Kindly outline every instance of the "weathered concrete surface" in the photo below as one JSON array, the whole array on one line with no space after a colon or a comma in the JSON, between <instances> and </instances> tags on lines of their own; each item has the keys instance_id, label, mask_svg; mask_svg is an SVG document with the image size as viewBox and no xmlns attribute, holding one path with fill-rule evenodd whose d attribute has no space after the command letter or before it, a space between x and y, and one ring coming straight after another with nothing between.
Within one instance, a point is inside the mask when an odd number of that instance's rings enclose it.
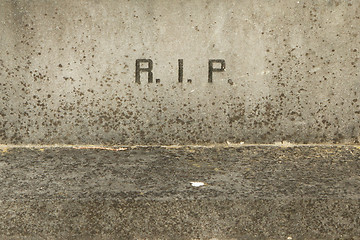
<instances>
[{"instance_id":1,"label":"weathered concrete surface","mask_svg":"<svg viewBox=\"0 0 360 240\"><path fill-rule=\"evenodd\" d=\"M291 0L273 1L247 0L197 1L135 0L86 1L0 0L0 143L137 144L166 144L181 143L236 142L271 143L284 140L301 143L330 142L359 142L360 110L359 87L360 1L315 1ZM146 73L142 73L141 84L135 84L135 61L142 58L152 59L154 63L154 83L146 83ZM225 59L227 72L214 72L214 83L208 83L208 59ZM178 59L184 59L184 83L178 83ZM156 78L161 79L160 83L155 83Z\"/></svg>"},{"instance_id":2,"label":"weathered concrete surface","mask_svg":"<svg viewBox=\"0 0 360 240\"><path fill-rule=\"evenodd\" d=\"M178 149L160 148L130 148L120 151L93 149L49 148L42 149L12 148L4 150L0 157L0 239L212 239L301 239L360 239L360 209L360 149L352 146L316 147L295 147L285 148L271 147L205 148L183 147ZM203 187L194 187L190 184L195 181L205 182Z\"/></svg>"}]
</instances>

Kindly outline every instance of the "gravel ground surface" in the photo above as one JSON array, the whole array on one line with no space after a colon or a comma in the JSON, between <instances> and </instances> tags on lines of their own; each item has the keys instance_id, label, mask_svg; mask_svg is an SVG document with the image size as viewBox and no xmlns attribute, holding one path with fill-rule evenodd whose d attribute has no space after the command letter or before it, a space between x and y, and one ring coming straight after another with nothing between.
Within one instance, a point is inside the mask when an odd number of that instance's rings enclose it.
<instances>
[{"instance_id":1,"label":"gravel ground surface","mask_svg":"<svg viewBox=\"0 0 360 240\"><path fill-rule=\"evenodd\" d=\"M0 239L212 239L360 239L360 148L356 146L293 146L289 147L273 146L207 147L131 147L117 148L95 147L53 147L15 148L2 146L0 152Z\"/></svg>"}]
</instances>

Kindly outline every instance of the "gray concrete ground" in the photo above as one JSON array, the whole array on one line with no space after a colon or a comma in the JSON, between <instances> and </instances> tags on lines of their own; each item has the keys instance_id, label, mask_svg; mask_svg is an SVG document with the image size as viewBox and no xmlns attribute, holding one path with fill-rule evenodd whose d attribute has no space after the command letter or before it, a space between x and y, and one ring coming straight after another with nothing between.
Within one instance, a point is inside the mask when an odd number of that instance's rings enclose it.
<instances>
[{"instance_id":1,"label":"gray concrete ground","mask_svg":"<svg viewBox=\"0 0 360 240\"><path fill-rule=\"evenodd\" d=\"M301 146L285 147L275 146L195 147L185 146L180 148L165 147L87 148L83 149L68 147L24 148L0 148L0 239L360 239L360 148L355 146ZM194 182L202 182L203 186L196 187Z\"/></svg>"}]
</instances>

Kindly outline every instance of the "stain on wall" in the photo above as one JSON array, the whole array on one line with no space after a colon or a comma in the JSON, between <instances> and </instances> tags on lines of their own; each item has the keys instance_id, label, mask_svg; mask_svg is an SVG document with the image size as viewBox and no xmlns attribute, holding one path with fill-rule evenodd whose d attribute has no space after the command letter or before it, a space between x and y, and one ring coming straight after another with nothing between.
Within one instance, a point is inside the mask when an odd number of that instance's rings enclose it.
<instances>
[{"instance_id":1,"label":"stain on wall","mask_svg":"<svg viewBox=\"0 0 360 240\"><path fill-rule=\"evenodd\" d=\"M260 1L240 0L207 1L203 0L179 1L151 0L145 1L127 0L48 1L2 0L0 6L0 143L7 144L45 143L86 144L177 144L226 142L271 143L278 141L288 141L300 143L352 143L360 141L360 78L359 74L360 56L360 3L356 1ZM135 82L135 59L151 59L153 63L154 82L148 84L146 73L141 73L141 84ZM212 84L208 82L208 59L225 59L226 72L214 72ZM183 59L183 83L178 83L178 59Z\"/></svg>"}]
</instances>

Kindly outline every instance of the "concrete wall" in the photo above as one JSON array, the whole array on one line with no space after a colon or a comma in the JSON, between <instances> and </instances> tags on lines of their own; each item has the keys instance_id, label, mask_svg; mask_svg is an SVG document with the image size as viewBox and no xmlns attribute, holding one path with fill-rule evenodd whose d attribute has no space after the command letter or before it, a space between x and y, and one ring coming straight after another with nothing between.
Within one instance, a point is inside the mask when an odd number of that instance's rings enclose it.
<instances>
[{"instance_id":1,"label":"concrete wall","mask_svg":"<svg viewBox=\"0 0 360 240\"><path fill-rule=\"evenodd\" d=\"M91 144L173 144L226 142L271 143L284 140L298 143L357 142L360 138L360 67L360 1L349 1L321 0L317 1L203 0L170 1L166 0L78 0L0 0L0 144L44 143ZM152 59L153 65L154 83L147 83L147 73L141 73L140 84L135 82L135 59ZM226 63L226 72L213 72L213 83L208 82L208 59L223 59ZM183 83L178 83L178 59L183 59ZM218 69L220 64L213 64Z\"/></svg>"}]
</instances>

